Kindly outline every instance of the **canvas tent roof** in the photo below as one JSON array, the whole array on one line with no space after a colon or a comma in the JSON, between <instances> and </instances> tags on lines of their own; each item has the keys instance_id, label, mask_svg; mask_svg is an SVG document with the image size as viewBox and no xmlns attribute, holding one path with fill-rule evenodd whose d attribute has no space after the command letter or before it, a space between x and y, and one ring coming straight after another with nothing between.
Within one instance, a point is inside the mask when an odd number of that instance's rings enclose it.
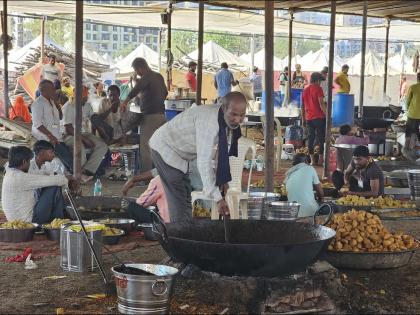
<instances>
[{"instance_id":1,"label":"canvas tent roof","mask_svg":"<svg viewBox=\"0 0 420 315\"><path fill-rule=\"evenodd\" d=\"M120 74L125 74L133 72L132 63L135 58L140 57L145 58L151 68L158 69L159 57L158 53L143 43L142 43L124 58L117 62L116 67Z\"/></svg>"},{"instance_id":2,"label":"canvas tent roof","mask_svg":"<svg viewBox=\"0 0 420 315\"><path fill-rule=\"evenodd\" d=\"M89 50L85 47L83 47L83 58L89 59L89 60L93 61L106 65L108 65L107 61L95 51L91 51Z\"/></svg>"},{"instance_id":3,"label":"canvas tent roof","mask_svg":"<svg viewBox=\"0 0 420 315\"><path fill-rule=\"evenodd\" d=\"M365 75L374 76L383 76L384 72L384 68L385 66L384 61L377 57L371 51L367 51L365 57ZM360 52L346 62L349 66L349 70L348 75L360 75L361 65L361 53ZM393 68L389 63L388 65L388 75L399 74L398 70Z\"/></svg>"},{"instance_id":4,"label":"canvas tent roof","mask_svg":"<svg viewBox=\"0 0 420 315\"><path fill-rule=\"evenodd\" d=\"M156 5L142 7L134 6L117 6L100 4L84 3L84 18L114 24L141 27L167 27L162 25L160 15L167 7ZM245 33L264 34L264 16L254 11L220 10L211 10L205 9L204 27L208 31L223 31L241 34ZM35 0L28 7L28 1L20 0L14 0L7 3L10 12L14 12L62 17L75 17L75 1ZM172 29L198 30L198 18L197 9L180 8L176 7L172 17ZM420 41L420 32L418 32L418 24L400 25L391 21L390 34L390 40ZM312 25L295 21L293 25L293 36L312 36L325 39L329 37L329 25ZM361 39L361 27L342 26L336 25L336 39ZM385 39L385 26L381 26L368 27L367 34L367 39ZM274 17L274 32L278 34L288 34L288 20L280 17ZM240 1L244 4L252 1ZM303 5L308 1L300 1ZM324 1L316 1L320 4ZM412 12L417 14L416 10Z\"/></svg>"},{"instance_id":5,"label":"canvas tent roof","mask_svg":"<svg viewBox=\"0 0 420 315\"><path fill-rule=\"evenodd\" d=\"M265 49L261 49L261 50L254 54L254 66L258 67L261 70L265 70ZM283 64L281 59L274 56L273 63L273 68L275 71L279 71L283 70ZM245 61L250 64L252 63L251 59L251 55L249 52L248 54L244 54L239 57Z\"/></svg>"},{"instance_id":6,"label":"canvas tent roof","mask_svg":"<svg viewBox=\"0 0 420 315\"><path fill-rule=\"evenodd\" d=\"M328 46L326 46L315 52L309 57L308 58L302 57L301 66L302 64L302 70L305 71L321 71L324 66L328 66L329 62L329 50ZM334 62L334 66L333 71L335 72L339 72L343 63L342 59L338 56L335 56Z\"/></svg>"},{"instance_id":7,"label":"canvas tent roof","mask_svg":"<svg viewBox=\"0 0 420 315\"><path fill-rule=\"evenodd\" d=\"M211 64L215 66L219 66L222 62L226 62L230 67L230 65L235 66L249 66L249 63L220 46L213 41L209 41L203 45L203 62L206 63ZM198 57L198 49L190 53L186 56L182 57L182 60L187 63L192 60L197 61Z\"/></svg>"},{"instance_id":8,"label":"canvas tent roof","mask_svg":"<svg viewBox=\"0 0 420 315\"><path fill-rule=\"evenodd\" d=\"M106 63L107 64L111 66L111 67L114 66L115 66L115 60L107 53L105 53L102 57Z\"/></svg>"}]
</instances>

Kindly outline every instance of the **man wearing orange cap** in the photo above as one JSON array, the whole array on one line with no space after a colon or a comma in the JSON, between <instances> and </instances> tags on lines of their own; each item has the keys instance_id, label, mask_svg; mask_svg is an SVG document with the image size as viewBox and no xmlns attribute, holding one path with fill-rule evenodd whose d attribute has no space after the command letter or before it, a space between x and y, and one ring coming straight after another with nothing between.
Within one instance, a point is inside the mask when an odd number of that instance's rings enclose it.
<instances>
[{"instance_id":1,"label":"man wearing orange cap","mask_svg":"<svg viewBox=\"0 0 420 315\"><path fill-rule=\"evenodd\" d=\"M87 87L83 87L82 102L82 144L83 142L82 151L82 160L81 162L83 171L82 182L88 182L97 171L104 157L108 150L108 148L102 140L91 133L90 119L94 112L90 103L88 101L88 91ZM73 148L74 144L74 132L76 109L75 99L73 99L66 103L63 108L63 118L65 130L64 142L70 147ZM87 149L91 150L90 156L88 159L86 153Z\"/></svg>"}]
</instances>

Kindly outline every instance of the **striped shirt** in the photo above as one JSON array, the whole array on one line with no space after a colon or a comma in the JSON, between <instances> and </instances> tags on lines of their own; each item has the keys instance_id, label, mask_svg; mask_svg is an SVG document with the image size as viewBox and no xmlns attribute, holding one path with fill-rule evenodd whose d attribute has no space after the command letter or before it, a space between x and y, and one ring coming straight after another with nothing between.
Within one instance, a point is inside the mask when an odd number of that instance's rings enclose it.
<instances>
[{"instance_id":1,"label":"striped shirt","mask_svg":"<svg viewBox=\"0 0 420 315\"><path fill-rule=\"evenodd\" d=\"M215 183L216 179L214 164L214 148L218 143L218 134L219 130L218 117L218 112L221 105L208 105L204 106L196 106L189 109L178 115L157 130L152 137L149 142L151 148L160 154L161 158L170 166L179 170L187 174L190 162L197 158L197 167L203 183L203 190L205 194L213 198L216 202L222 199L221 193Z\"/></svg>"}]
</instances>

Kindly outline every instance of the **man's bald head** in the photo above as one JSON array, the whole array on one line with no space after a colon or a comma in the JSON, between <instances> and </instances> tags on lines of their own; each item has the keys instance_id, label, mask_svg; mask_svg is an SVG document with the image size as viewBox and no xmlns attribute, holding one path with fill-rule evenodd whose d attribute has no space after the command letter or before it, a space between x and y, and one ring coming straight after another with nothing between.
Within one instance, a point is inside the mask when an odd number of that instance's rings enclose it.
<instances>
[{"instance_id":1,"label":"man's bald head","mask_svg":"<svg viewBox=\"0 0 420 315\"><path fill-rule=\"evenodd\" d=\"M234 129L238 128L243 121L246 113L247 101L245 97L242 93L234 91L229 93L223 97L221 101L224 114L225 121L229 128Z\"/></svg>"}]
</instances>

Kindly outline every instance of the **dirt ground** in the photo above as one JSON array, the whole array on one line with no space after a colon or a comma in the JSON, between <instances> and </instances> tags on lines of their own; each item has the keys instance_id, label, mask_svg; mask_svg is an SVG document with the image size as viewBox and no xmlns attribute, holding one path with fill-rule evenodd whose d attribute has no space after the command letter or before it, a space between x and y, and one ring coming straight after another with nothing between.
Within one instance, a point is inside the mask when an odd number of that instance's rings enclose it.
<instances>
[{"instance_id":1,"label":"dirt ground","mask_svg":"<svg viewBox=\"0 0 420 315\"><path fill-rule=\"evenodd\" d=\"M7 256L19 254L13 251L0 251L0 314L20 313L55 314L57 308L63 308L65 313L86 314L113 314L118 313L116 306L116 296L103 299L93 299L85 296L92 294L103 293L103 284L99 272L84 274L62 271L60 267L60 257L44 257L37 261L38 268L33 270L25 270L23 263L6 263L2 260ZM339 299L332 301L346 313L352 314L369 313L420 313L420 303L418 297L420 290L420 255L416 254L409 265L399 269L368 271L340 270L341 281L348 293ZM208 304L195 304L191 287L186 286L187 281L180 275L175 285L175 293L172 302L172 313L183 313L187 314L204 313L220 313L227 305L220 305L209 299ZM149 263L158 263L167 257L160 245L136 248L135 250L117 253L121 260L126 261ZM383 221L393 231L402 230L420 239L419 221ZM103 195L119 195L124 182L113 182L103 180ZM105 270L110 273L110 267L117 264L111 255L104 255ZM131 191L130 196L138 196L146 187L136 187ZM93 183L83 187L84 194L91 194L93 187ZM44 278L51 276L66 276L65 278L53 280Z\"/></svg>"}]
</instances>

